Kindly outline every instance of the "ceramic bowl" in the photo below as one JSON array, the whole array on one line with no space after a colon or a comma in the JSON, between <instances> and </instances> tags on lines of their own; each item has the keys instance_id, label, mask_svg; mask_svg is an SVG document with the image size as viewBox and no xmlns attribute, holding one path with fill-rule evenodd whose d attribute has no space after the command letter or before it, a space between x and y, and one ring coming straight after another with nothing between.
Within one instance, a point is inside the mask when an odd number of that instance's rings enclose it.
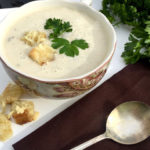
<instances>
[{"instance_id":1,"label":"ceramic bowl","mask_svg":"<svg viewBox=\"0 0 150 150\"><path fill-rule=\"evenodd\" d=\"M18 18L26 12L28 12L31 10L36 9L42 6L51 5L55 3L59 5L73 5L73 7L77 7L90 14L94 15L94 17L104 23L111 37L110 49L107 52L107 56L101 64L100 64L94 69L80 76L75 77L66 79L48 80L35 78L20 71L15 69L12 65L7 62L6 58L2 55L2 51L4 51L4 49L0 49L0 58L4 67L4 68L13 81L21 85L37 94L41 96L53 97L62 98L73 97L82 94L95 86L103 77L106 72L114 52L116 44L116 34L112 26L105 16L101 13L95 10L89 6L84 4L80 2L76 2L64 0L54 1L56 0L46 0L44 1L37 1L31 2L19 8L15 11L9 14L1 24L0 27L0 34L1 32L0 40L0 44L4 44L2 42L4 38L5 32L11 22Z\"/></svg>"}]
</instances>

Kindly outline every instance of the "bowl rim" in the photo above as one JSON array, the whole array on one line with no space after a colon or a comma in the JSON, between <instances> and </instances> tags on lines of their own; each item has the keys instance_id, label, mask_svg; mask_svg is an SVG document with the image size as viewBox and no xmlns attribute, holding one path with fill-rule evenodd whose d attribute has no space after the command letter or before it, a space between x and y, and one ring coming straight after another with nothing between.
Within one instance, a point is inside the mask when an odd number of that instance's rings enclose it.
<instances>
[{"instance_id":1,"label":"bowl rim","mask_svg":"<svg viewBox=\"0 0 150 150\"><path fill-rule=\"evenodd\" d=\"M108 24L109 28L111 28L113 35L113 46L112 46L108 56L104 59L102 63L100 63L97 67L86 73L85 74L74 77L71 77L63 79L46 79L38 77L34 77L33 75L30 75L26 73L24 73L16 69L10 64L6 62L5 63L5 58L4 60L0 54L0 59L3 64L12 71L20 75L30 79L33 80L40 82L47 83L59 83L70 82L83 79L89 76L98 70L102 69L104 66L108 64L112 57L115 51L116 47L116 33L112 25L106 17L105 15L100 12L99 12L95 9L81 2L72 1L66 0L58 0L60 1L69 3L74 4L78 4L92 10L95 13L101 16L102 19ZM22 8L24 8L30 6L32 4L37 3L41 3L50 2L50 0L47 0L43 1L39 0L37 1L33 1L23 5L13 12L10 14L12 15ZM9 13L8 15L4 20L8 18L7 17L9 17Z\"/></svg>"}]
</instances>

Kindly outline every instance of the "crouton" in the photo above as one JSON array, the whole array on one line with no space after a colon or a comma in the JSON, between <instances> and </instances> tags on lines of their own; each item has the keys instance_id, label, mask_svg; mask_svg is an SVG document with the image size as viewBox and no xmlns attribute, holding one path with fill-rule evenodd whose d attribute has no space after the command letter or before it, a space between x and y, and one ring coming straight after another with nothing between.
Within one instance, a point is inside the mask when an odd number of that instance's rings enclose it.
<instances>
[{"instance_id":1,"label":"crouton","mask_svg":"<svg viewBox=\"0 0 150 150\"><path fill-rule=\"evenodd\" d=\"M0 113L0 141L4 141L11 137L13 133L11 126L11 122L8 120L6 116Z\"/></svg>"},{"instance_id":2,"label":"crouton","mask_svg":"<svg viewBox=\"0 0 150 150\"><path fill-rule=\"evenodd\" d=\"M43 44L40 44L36 47L31 50L29 54L29 57L40 65L42 65L50 61L54 60L54 54L55 52L53 48L46 44L42 43Z\"/></svg>"},{"instance_id":3,"label":"crouton","mask_svg":"<svg viewBox=\"0 0 150 150\"><path fill-rule=\"evenodd\" d=\"M14 102L15 101L19 100L22 95L24 91L19 85L13 84L8 84L8 85L5 89L2 94L1 99L7 103L5 104L10 104Z\"/></svg>"},{"instance_id":4,"label":"crouton","mask_svg":"<svg viewBox=\"0 0 150 150\"><path fill-rule=\"evenodd\" d=\"M11 108L12 112L11 111L12 116L16 122L16 123L21 125L26 123L29 122L30 122L37 119L38 115L38 112L35 112L34 109L34 105L31 101L19 100L21 101L16 101L13 103Z\"/></svg>"},{"instance_id":5,"label":"crouton","mask_svg":"<svg viewBox=\"0 0 150 150\"><path fill-rule=\"evenodd\" d=\"M28 44L30 46L35 46L33 45L41 43L46 40L46 33L37 31L29 31L31 32L26 32L22 38L20 39L26 43L24 44Z\"/></svg>"},{"instance_id":6,"label":"crouton","mask_svg":"<svg viewBox=\"0 0 150 150\"><path fill-rule=\"evenodd\" d=\"M5 109L7 104L11 104L15 101L19 100L21 97L24 91L23 90L21 87L15 84L8 84L8 85L5 89L0 97L0 102L2 109L2 113L5 113Z\"/></svg>"}]
</instances>

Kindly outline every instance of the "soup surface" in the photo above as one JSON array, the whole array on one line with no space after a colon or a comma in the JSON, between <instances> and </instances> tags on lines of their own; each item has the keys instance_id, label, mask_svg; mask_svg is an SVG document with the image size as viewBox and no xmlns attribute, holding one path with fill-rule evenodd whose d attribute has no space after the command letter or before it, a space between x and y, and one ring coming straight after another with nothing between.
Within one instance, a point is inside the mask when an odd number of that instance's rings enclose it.
<instances>
[{"instance_id":1,"label":"soup surface","mask_svg":"<svg viewBox=\"0 0 150 150\"><path fill-rule=\"evenodd\" d=\"M29 15L25 16L13 23L10 27L6 34L6 37L4 41L5 50L5 54L8 60L13 66L15 68L20 71L38 78L51 79L62 79L66 78L75 77L87 73L98 66L105 58L109 48L108 43L108 37L107 32L104 26L98 21L91 16L87 15L84 11L80 10L72 9L74 8L55 6L47 8L40 8L40 9L30 13ZM30 31L39 31L44 32L49 35L50 31L44 29L44 26L48 18L55 18L53 17L61 19L64 21L69 21L72 26L73 32L65 33L62 37L67 39L71 41L75 39L84 39L89 44L89 48L85 50L80 49L79 55L74 57L69 57L64 54L60 54L56 49L55 60L47 63L41 66L32 60L28 55L32 48L20 40L24 33ZM52 45L50 39L48 44Z\"/></svg>"}]
</instances>

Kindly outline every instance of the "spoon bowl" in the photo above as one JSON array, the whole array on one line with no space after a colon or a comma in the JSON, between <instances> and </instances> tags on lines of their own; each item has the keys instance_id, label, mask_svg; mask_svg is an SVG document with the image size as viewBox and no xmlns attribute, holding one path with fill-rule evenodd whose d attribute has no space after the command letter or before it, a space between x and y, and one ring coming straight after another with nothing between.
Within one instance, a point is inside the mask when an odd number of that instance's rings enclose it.
<instances>
[{"instance_id":1,"label":"spoon bowl","mask_svg":"<svg viewBox=\"0 0 150 150\"><path fill-rule=\"evenodd\" d=\"M131 144L135 144L140 142L144 140L148 137L150 136L150 106L144 103L137 101L129 101L131 102L126 102L118 106L113 110L112 111L108 117L106 124L106 131L105 133L94 138L70 150L82 150L104 139L108 138L113 140L119 143L124 144L130 145Z\"/></svg>"},{"instance_id":2,"label":"spoon bowl","mask_svg":"<svg viewBox=\"0 0 150 150\"><path fill-rule=\"evenodd\" d=\"M120 105L113 110L109 116L107 120L106 127L106 135L115 141L120 143L123 144L135 144L140 142L147 138L150 134L150 108L148 105L141 102L131 101L133 102L127 102Z\"/></svg>"}]
</instances>

